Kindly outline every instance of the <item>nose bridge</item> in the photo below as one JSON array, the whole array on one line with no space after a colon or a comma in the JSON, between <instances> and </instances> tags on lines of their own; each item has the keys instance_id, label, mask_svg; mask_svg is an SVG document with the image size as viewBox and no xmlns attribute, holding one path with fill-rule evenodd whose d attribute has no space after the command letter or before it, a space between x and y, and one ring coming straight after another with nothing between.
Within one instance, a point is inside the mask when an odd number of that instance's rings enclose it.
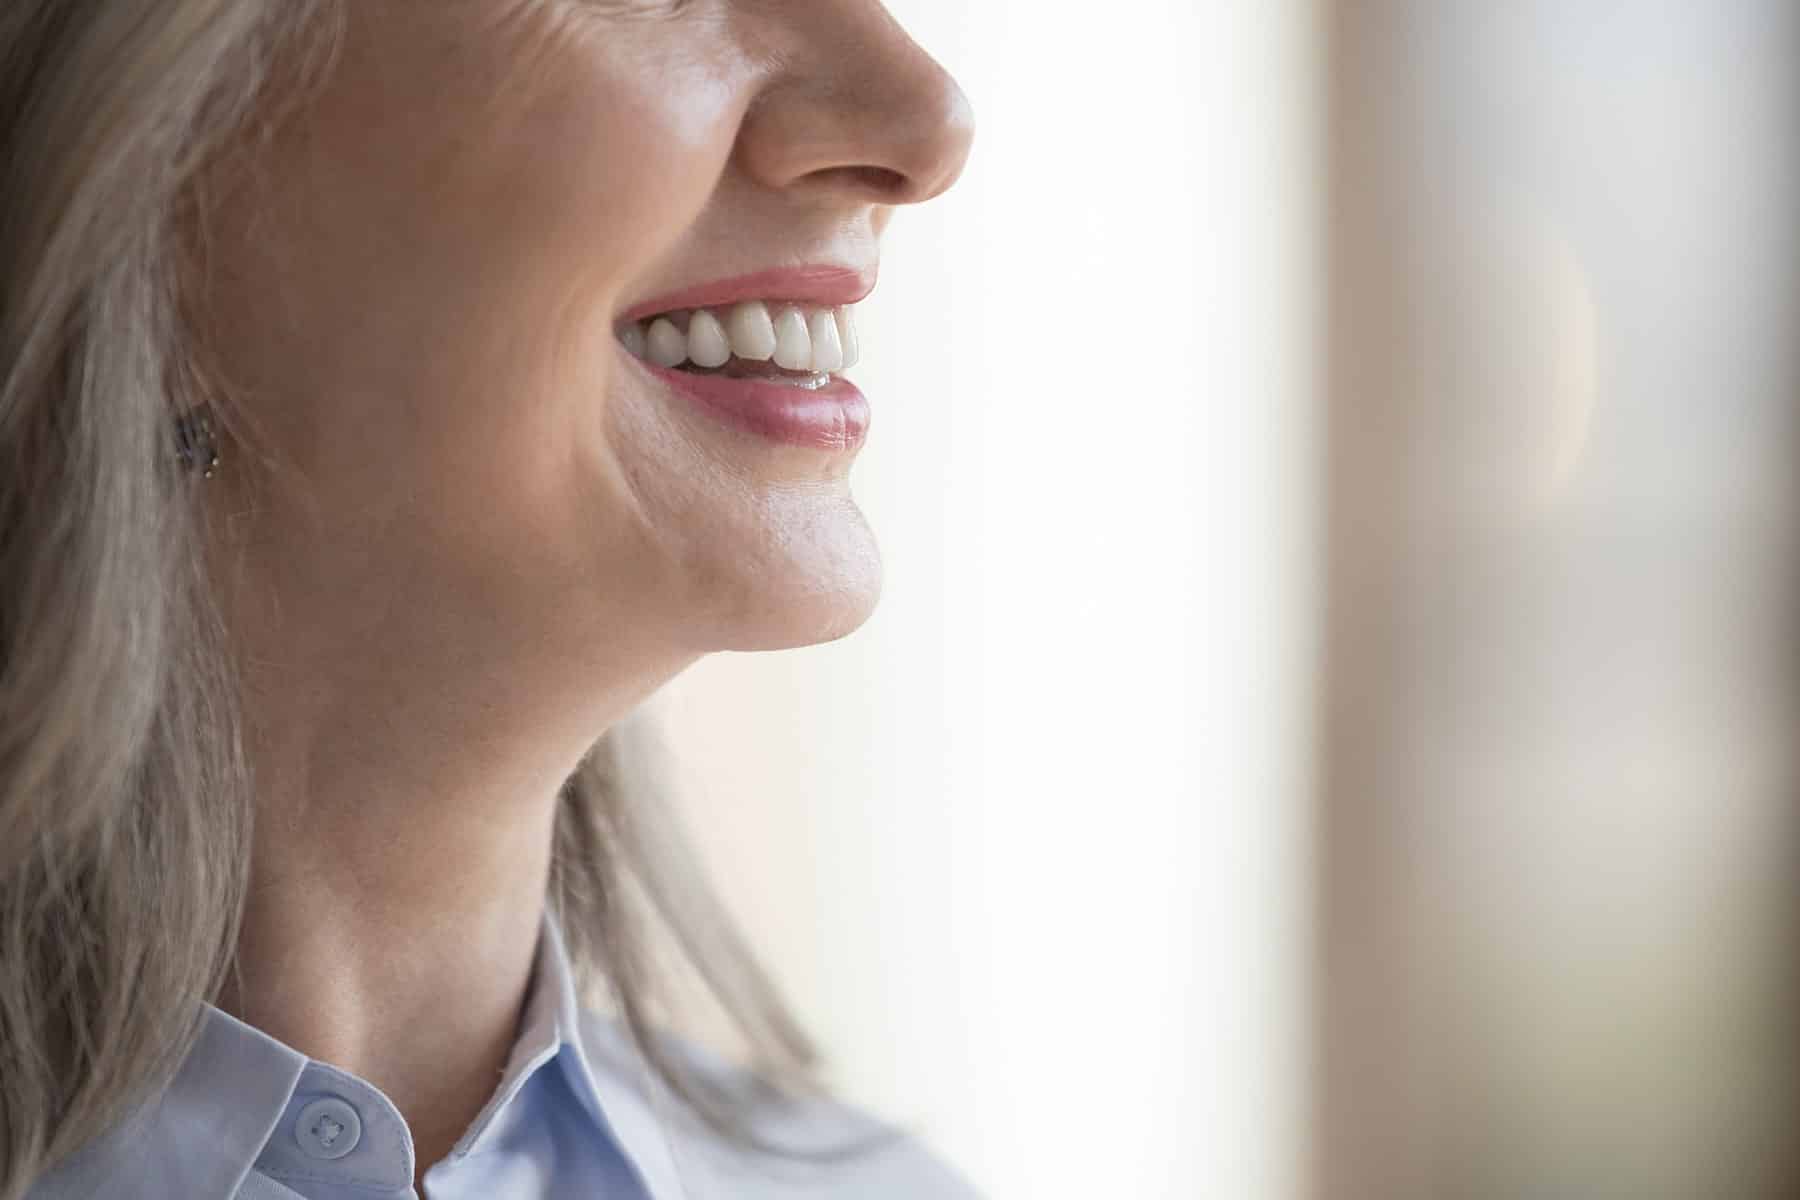
<instances>
[{"instance_id":1,"label":"nose bridge","mask_svg":"<svg viewBox=\"0 0 1800 1200\"><path fill-rule=\"evenodd\" d=\"M774 57L779 65L748 112L739 134L739 156L745 169L767 186L837 191L871 203L917 203L944 192L960 174L972 143L974 122L968 99L954 80L875 0L794 0L756 7L764 19L779 25L763 34L778 50Z\"/></svg>"}]
</instances>

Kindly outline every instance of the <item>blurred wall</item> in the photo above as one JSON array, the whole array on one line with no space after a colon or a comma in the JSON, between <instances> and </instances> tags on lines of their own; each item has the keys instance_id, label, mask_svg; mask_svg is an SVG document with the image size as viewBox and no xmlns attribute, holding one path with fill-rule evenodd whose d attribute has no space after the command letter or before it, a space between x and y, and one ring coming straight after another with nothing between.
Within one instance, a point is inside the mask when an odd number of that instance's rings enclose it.
<instances>
[{"instance_id":1,"label":"blurred wall","mask_svg":"<svg viewBox=\"0 0 1800 1200\"><path fill-rule=\"evenodd\" d=\"M1321 1044L1316 1193L1328 1197L1731 1198L1792 1195L1795 524L1796 154L1800 149L1800 14L1787 0L1489 3L1398 0L1334 5L1330 37L1329 612L1323 718Z\"/></svg>"},{"instance_id":2,"label":"blurred wall","mask_svg":"<svg viewBox=\"0 0 1800 1200\"><path fill-rule=\"evenodd\" d=\"M965 178L945 197L894 219L878 289L862 310L866 358L857 373L875 413L853 486L884 547L887 589L872 621L838 644L773 654L715 656L678 678L656 700L684 769L686 812L719 881L831 1053L848 1094L914 1125L997 1200L1254 1198L1298 1195L1306 1108L1313 492L1314 37L1309 5L1291 1L1125 0L1100 8L1025 0L892 0L897 18L957 75L973 100L980 132Z\"/></svg>"}]
</instances>

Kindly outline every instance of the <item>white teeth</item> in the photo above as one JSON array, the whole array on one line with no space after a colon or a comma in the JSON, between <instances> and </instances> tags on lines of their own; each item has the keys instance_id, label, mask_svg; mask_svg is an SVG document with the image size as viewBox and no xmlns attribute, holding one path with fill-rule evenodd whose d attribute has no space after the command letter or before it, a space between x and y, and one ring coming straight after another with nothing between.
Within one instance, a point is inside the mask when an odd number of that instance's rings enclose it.
<instances>
[{"instance_id":1,"label":"white teeth","mask_svg":"<svg viewBox=\"0 0 1800 1200\"><path fill-rule=\"evenodd\" d=\"M812 353L810 369L819 372L830 372L842 369L844 357L842 345L837 324L831 310L822 309L815 312L808 323L808 330Z\"/></svg>"},{"instance_id":2,"label":"white teeth","mask_svg":"<svg viewBox=\"0 0 1800 1200\"><path fill-rule=\"evenodd\" d=\"M687 339L669 319L659 317L650 325L647 335L647 350L650 361L662 367L673 367L685 361L687 354Z\"/></svg>"},{"instance_id":3,"label":"white teeth","mask_svg":"<svg viewBox=\"0 0 1800 1200\"><path fill-rule=\"evenodd\" d=\"M685 333L671 315L630 323L616 334L629 353L668 369L688 363L705 371L725 367L733 357L750 362L773 362L783 369L821 376L841 371L857 364L860 346L852 306L810 309L790 304L773 307L762 301L745 301L722 314L706 309L691 310Z\"/></svg>"},{"instance_id":4,"label":"white teeth","mask_svg":"<svg viewBox=\"0 0 1800 1200\"><path fill-rule=\"evenodd\" d=\"M741 358L756 361L767 361L774 355L778 342L774 325L766 305L759 301L748 301L736 305L729 314L727 325L732 351Z\"/></svg>"},{"instance_id":5,"label":"white teeth","mask_svg":"<svg viewBox=\"0 0 1800 1200\"><path fill-rule=\"evenodd\" d=\"M777 343L773 356L777 365L790 370L809 370L812 364L812 344L806 321L798 309L786 307L774 321Z\"/></svg>"},{"instance_id":6,"label":"white teeth","mask_svg":"<svg viewBox=\"0 0 1800 1200\"><path fill-rule=\"evenodd\" d=\"M716 317L708 310L698 310L692 315L686 339L686 357L698 366L709 369L723 366L732 356L732 346L724 328Z\"/></svg>"},{"instance_id":7,"label":"white teeth","mask_svg":"<svg viewBox=\"0 0 1800 1200\"><path fill-rule=\"evenodd\" d=\"M621 340L629 353L638 358L645 358L647 354L647 342L644 328L641 323L633 322L626 327L620 334Z\"/></svg>"},{"instance_id":8,"label":"white teeth","mask_svg":"<svg viewBox=\"0 0 1800 1200\"><path fill-rule=\"evenodd\" d=\"M848 369L856 365L860 357L860 346L854 319L854 309L848 305L833 310L834 317L842 350L842 363L840 369Z\"/></svg>"}]
</instances>

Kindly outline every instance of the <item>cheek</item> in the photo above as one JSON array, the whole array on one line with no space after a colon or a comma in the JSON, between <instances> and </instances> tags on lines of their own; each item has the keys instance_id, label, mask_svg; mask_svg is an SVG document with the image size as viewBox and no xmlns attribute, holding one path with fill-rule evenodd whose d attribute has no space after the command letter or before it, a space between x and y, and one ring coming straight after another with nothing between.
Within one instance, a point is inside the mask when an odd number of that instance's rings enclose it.
<instances>
[{"instance_id":1,"label":"cheek","mask_svg":"<svg viewBox=\"0 0 1800 1200\"><path fill-rule=\"evenodd\" d=\"M442 344L451 348L473 426L453 435L479 442L497 434L496 452L536 478L552 480L571 467L614 474L618 463L582 463L583 453L622 448L613 405L597 402L615 392L613 318L627 302L634 281L652 271L690 232L712 198L735 137L737 92L719 71L640 47L636 62L625 40L571 35L553 40L554 50L519 70L535 72L533 87L481 111L486 127L448 148L413 222L431 233L418 255L435 277L417 301L429 306ZM665 456L693 455L694 446L664 446L674 431L651 428L624 443L656 437ZM504 432L490 424L503 414Z\"/></svg>"},{"instance_id":2,"label":"cheek","mask_svg":"<svg viewBox=\"0 0 1800 1200\"><path fill-rule=\"evenodd\" d=\"M711 198L735 135L742 89L719 46L701 53L662 26L619 35L513 30L484 44L465 29L447 45L386 28L377 9L357 9L371 21L302 125L282 144L232 233L228 267L213 280L220 339L245 390L275 398L259 416L311 474L386 474L401 452L429 474L434 458L487 462L539 478L551 447L568 442L570 390L591 394L611 352L610 322L623 290L682 238Z\"/></svg>"},{"instance_id":3,"label":"cheek","mask_svg":"<svg viewBox=\"0 0 1800 1200\"><path fill-rule=\"evenodd\" d=\"M729 158L739 116L740 90L724 69L659 45L643 47L633 62L631 39L570 35L542 65L543 76L530 91L495 114L496 129L449 164L447 189L465 210L468 243L526 273L535 293L520 298L534 306L557 303L582 311L604 306L608 319L619 306L621 291L678 243L705 209Z\"/></svg>"},{"instance_id":4,"label":"cheek","mask_svg":"<svg viewBox=\"0 0 1800 1200\"><path fill-rule=\"evenodd\" d=\"M508 334L613 308L621 290L675 245L703 211L728 160L747 89L726 45L694 42L669 25L563 20L555 27L459 28L448 47L377 23L317 112L301 149L296 199L302 242L291 266L302 273L326 272L335 297L350 291L382 304L377 320L402 324L401 332L462 338L498 328Z\"/></svg>"}]
</instances>

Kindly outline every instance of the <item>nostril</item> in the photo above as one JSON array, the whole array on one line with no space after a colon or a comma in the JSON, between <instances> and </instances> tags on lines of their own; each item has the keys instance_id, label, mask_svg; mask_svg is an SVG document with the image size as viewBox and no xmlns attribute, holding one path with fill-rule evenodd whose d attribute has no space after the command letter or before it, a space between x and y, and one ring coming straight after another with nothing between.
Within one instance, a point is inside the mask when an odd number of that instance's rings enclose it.
<instances>
[{"instance_id":1,"label":"nostril","mask_svg":"<svg viewBox=\"0 0 1800 1200\"><path fill-rule=\"evenodd\" d=\"M756 182L775 191L787 189L842 205L902 206L930 200L953 184L965 163L974 129L970 101L940 65L910 40L880 4L792 5L821 11L818 17L827 23L853 18L857 29L818 29L819 40L783 61L746 106L733 152L734 163Z\"/></svg>"},{"instance_id":2,"label":"nostril","mask_svg":"<svg viewBox=\"0 0 1800 1200\"><path fill-rule=\"evenodd\" d=\"M912 190L911 180L903 173L892 169L870 165L859 165L827 168L813 172L813 176L821 181L864 191L885 202L901 202Z\"/></svg>"}]
</instances>

